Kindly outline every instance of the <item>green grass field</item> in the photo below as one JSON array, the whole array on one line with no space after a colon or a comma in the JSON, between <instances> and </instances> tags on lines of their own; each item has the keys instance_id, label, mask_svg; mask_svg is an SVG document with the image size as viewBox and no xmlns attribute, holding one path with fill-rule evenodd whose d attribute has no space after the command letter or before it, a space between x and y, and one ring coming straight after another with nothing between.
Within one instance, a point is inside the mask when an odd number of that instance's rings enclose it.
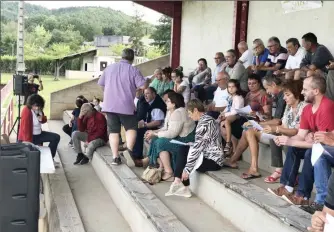
<instances>
[{"instance_id":1,"label":"green grass field","mask_svg":"<svg viewBox=\"0 0 334 232\"><path fill-rule=\"evenodd\" d=\"M43 91L40 91L39 94L44 98L46 103L45 106L44 112L47 117L49 117L50 113L50 94L53 92L81 83L86 81L88 80L79 79L71 80L63 78L60 78L59 81L53 81L54 77L49 75L44 75L46 76L41 76L43 83L43 87L44 87ZM6 74L1 73L1 84L6 84L13 76L13 74L4 73ZM14 99L15 109L15 118L17 114L17 111L16 98ZM0 106L2 107L6 107L4 103L4 106ZM9 103L7 102L5 101L5 103Z\"/></svg>"}]
</instances>

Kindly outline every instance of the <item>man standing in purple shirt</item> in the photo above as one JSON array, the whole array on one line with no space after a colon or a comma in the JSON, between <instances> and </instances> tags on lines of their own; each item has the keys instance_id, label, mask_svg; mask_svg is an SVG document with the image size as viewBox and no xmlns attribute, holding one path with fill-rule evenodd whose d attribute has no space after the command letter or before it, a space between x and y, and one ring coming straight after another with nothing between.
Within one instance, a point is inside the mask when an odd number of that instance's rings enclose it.
<instances>
[{"instance_id":1,"label":"man standing in purple shirt","mask_svg":"<svg viewBox=\"0 0 334 232\"><path fill-rule=\"evenodd\" d=\"M123 125L126 131L127 152L132 156L132 152L136 139L136 132L138 124L135 114L135 107L134 102L136 89L144 87L145 79L137 68L132 65L134 58L134 50L127 48L122 51L122 59L120 62L109 65L104 71L98 82L104 91L103 110L107 115L107 123L110 135L109 136L109 140L113 156L113 165L117 165L121 164L121 160L118 154L119 139L119 135L121 131L121 125Z\"/></svg>"}]
</instances>

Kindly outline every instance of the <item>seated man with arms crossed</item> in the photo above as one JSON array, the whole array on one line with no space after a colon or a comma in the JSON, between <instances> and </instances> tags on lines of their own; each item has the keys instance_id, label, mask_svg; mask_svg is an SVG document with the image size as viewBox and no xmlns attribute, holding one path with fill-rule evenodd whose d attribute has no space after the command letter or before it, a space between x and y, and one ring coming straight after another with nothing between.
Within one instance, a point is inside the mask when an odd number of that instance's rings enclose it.
<instances>
[{"instance_id":1,"label":"seated man with arms crossed","mask_svg":"<svg viewBox=\"0 0 334 232\"><path fill-rule=\"evenodd\" d=\"M274 72L278 70L284 69L288 57L287 50L283 47L281 46L280 41L277 37L270 37L268 41L268 48L270 53L269 54L266 62L264 65L257 68L255 70L263 71L267 71L266 75L270 75Z\"/></svg>"},{"instance_id":2,"label":"seated man with arms crossed","mask_svg":"<svg viewBox=\"0 0 334 232\"><path fill-rule=\"evenodd\" d=\"M86 103L82 105L81 110L79 116L77 120L78 131L72 132L72 138L74 149L78 155L74 164L75 165L80 163L81 165L89 163L89 159L92 159L94 151L99 147L104 146L108 140L107 131L107 124L105 116L101 113L96 111L90 103ZM85 142L86 153L84 156L81 146L81 142Z\"/></svg>"},{"instance_id":3,"label":"seated man with arms crossed","mask_svg":"<svg viewBox=\"0 0 334 232\"><path fill-rule=\"evenodd\" d=\"M305 56L300 65L300 70L296 71L294 78L296 80L307 77L312 75L316 75L322 77L324 77L327 72L326 66L329 65L329 61L333 61L334 60L333 56L330 52L327 47L318 43L317 38L313 33L306 33L302 38L302 45L307 52Z\"/></svg>"},{"instance_id":4,"label":"seated man with arms crossed","mask_svg":"<svg viewBox=\"0 0 334 232\"><path fill-rule=\"evenodd\" d=\"M306 52L304 48L300 46L298 39L294 38L289 38L286 42L287 49L289 56L286 64L284 69L278 70L274 72L274 75L279 75L277 76L284 75L286 79L293 79L295 71L299 69L302 60L305 56Z\"/></svg>"}]
</instances>

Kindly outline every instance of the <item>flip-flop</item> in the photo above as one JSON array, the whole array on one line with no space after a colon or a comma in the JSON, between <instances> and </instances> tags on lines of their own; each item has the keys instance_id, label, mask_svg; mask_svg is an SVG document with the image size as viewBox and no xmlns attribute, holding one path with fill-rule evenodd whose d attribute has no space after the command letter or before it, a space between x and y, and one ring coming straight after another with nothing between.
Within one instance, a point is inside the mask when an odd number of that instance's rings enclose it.
<instances>
[{"instance_id":1,"label":"flip-flop","mask_svg":"<svg viewBox=\"0 0 334 232\"><path fill-rule=\"evenodd\" d=\"M256 175L246 173L243 173L241 177L242 179L247 180L255 179L263 177L260 175L262 174Z\"/></svg>"},{"instance_id":2,"label":"flip-flop","mask_svg":"<svg viewBox=\"0 0 334 232\"><path fill-rule=\"evenodd\" d=\"M233 167L228 164L223 163L223 168L226 167L224 168L234 169L238 169L238 166L234 167Z\"/></svg>"}]
</instances>

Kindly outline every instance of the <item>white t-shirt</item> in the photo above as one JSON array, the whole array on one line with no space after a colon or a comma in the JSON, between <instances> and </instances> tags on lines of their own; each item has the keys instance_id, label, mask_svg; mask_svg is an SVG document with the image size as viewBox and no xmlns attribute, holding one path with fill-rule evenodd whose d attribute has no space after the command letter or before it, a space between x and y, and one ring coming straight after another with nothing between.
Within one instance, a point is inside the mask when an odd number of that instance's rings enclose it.
<instances>
[{"instance_id":1,"label":"white t-shirt","mask_svg":"<svg viewBox=\"0 0 334 232\"><path fill-rule=\"evenodd\" d=\"M301 47L300 47L294 56L290 55L289 56L287 60L287 62L285 66L286 69L296 69L300 68L300 64L303 58L305 57L306 53L305 49Z\"/></svg>"},{"instance_id":2,"label":"white t-shirt","mask_svg":"<svg viewBox=\"0 0 334 232\"><path fill-rule=\"evenodd\" d=\"M41 127L41 123L40 123L36 114L33 110L31 110L33 119L33 135L37 135L41 134L42 130Z\"/></svg>"},{"instance_id":3,"label":"white t-shirt","mask_svg":"<svg viewBox=\"0 0 334 232\"><path fill-rule=\"evenodd\" d=\"M185 104L187 104L189 102L190 98L190 94L191 94L189 85L189 81L185 78L183 78L183 80L180 85L181 86L185 86L185 89L182 93L183 98L184 97Z\"/></svg>"},{"instance_id":4,"label":"white t-shirt","mask_svg":"<svg viewBox=\"0 0 334 232\"><path fill-rule=\"evenodd\" d=\"M217 87L217 89L214 93L214 97L213 102L215 103L215 107L224 107L228 105L228 100L229 94L227 90L227 88L223 89L222 89L219 87Z\"/></svg>"},{"instance_id":5,"label":"white t-shirt","mask_svg":"<svg viewBox=\"0 0 334 232\"><path fill-rule=\"evenodd\" d=\"M248 50L243 53L239 59L239 61L241 61L246 69L252 64L253 58L253 53L252 51L248 49Z\"/></svg>"}]
</instances>

